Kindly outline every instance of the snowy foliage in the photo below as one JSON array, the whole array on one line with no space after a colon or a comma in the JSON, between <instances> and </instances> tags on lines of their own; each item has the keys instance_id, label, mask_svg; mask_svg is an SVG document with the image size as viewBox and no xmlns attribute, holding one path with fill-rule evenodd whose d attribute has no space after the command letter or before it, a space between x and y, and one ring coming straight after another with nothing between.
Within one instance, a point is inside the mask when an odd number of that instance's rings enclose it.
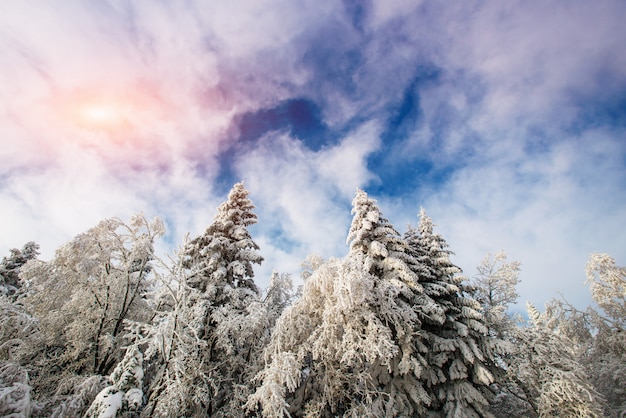
<instances>
[{"instance_id":1,"label":"snowy foliage","mask_svg":"<svg viewBox=\"0 0 626 418\"><path fill-rule=\"evenodd\" d=\"M606 320L613 326L617 327L622 330L626 328L626 268L622 267L616 266L613 258L606 254L592 254L586 267L587 277L587 282L590 286L591 295L593 299L604 312Z\"/></svg>"},{"instance_id":2,"label":"snowy foliage","mask_svg":"<svg viewBox=\"0 0 626 418\"><path fill-rule=\"evenodd\" d=\"M509 358L508 372L512 379L516 381L537 414L541 417L563 416L572 417L603 417L602 405L604 400L589 381L584 369L577 360L575 346L572 341L560 332L553 317L539 311L528 303L527 308L530 319L528 327L515 330L513 338L518 349L515 355Z\"/></svg>"},{"instance_id":3,"label":"snowy foliage","mask_svg":"<svg viewBox=\"0 0 626 418\"><path fill-rule=\"evenodd\" d=\"M37 319L28 312L21 302L10 296L4 294L0 294L0 360L13 361L19 361L21 357L30 355L30 348L39 336L39 323Z\"/></svg>"},{"instance_id":4,"label":"snowy foliage","mask_svg":"<svg viewBox=\"0 0 626 418\"><path fill-rule=\"evenodd\" d=\"M39 245L31 241L25 244L21 250L17 249L10 249L10 256L4 257L0 263L0 295L5 295L10 296L15 294L21 286L21 282L19 279L19 274L21 267L31 260L35 259L39 254Z\"/></svg>"},{"instance_id":5,"label":"snowy foliage","mask_svg":"<svg viewBox=\"0 0 626 418\"><path fill-rule=\"evenodd\" d=\"M364 256L358 254L342 259L332 259L318 268L305 283L302 296L279 319L267 353L267 366L258 377L262 383L247 405L253 410L259 405L264 416L279 417L289 414L293 416L395 416L402 412L409 414L421 414L429 400L419 380L424 363L415 340L416 313L399 302L400 288L389 282L382 282L367 271Z\"/></svg>"},{"instance_id":6,"label":"snowy foliage","mask_svg":"<svg viewBox=\"0 0 626 418\"><path fill-rule=\"evenodd\" d=\"M181 414L192 416L203 414L214 416L237 416L243 414L242 405L250 392L251 378L257 372L262 340L269 326L268 310L260 299L260 293L253 279L252 264L262 262L258 247L249 234L247 227L256 223L256 215L252 212L254 208L242 183L233 186L226 202L221 205L213 222L202 235L186 243L180 252L174 267L170 269L169 288L174 288L172 309L157 316L157 326L167 334L156 333L156 343L148 351L156 353L161 364L151 385L146 413L150 416L170 416Z\"/></svg>"},{"instance_id":7,"label":"snowy foliage","mask_svg":"<svg viewBox=\"0 0 626 418\"><path fill-rule=\"evenodd\" d=\"M592 254L587 265L587 281L590 285L592 297L602 311L589 310L594 338L591 347L584 359L587 369L592 381L605 397L611 408L613 413L619 416L626 416L626 268L617 266L612 258L605 254Z\"/></svg>"},{"instance_id":8,"label":"snowy foliage","mask_svg":"<svg viewBox=\"0 0 626 418\"><path fill-rule=\"evenodd\" d=\"M133 413L139 411L143 403L143 356L136 346L133 346L128 349L124 358L113 371L109 379L111 384L104 389L98 394L85 415L85 418L104 418L129 417Z\"/></svg>"},{"instance_id":9,"label":"snowy foliage","mask_svg":"<svg viewBox=\"0 0 626 418\"><path fill-rule=\"evenodd\" d=\"M162 222L157 219L150 223L142 216L135 216L128 225L117 219L105 220L95 227L78 236L57 251L54 258L48 262L34 260L22 267L20 278L24 284L22 288L24 305L38 320L39 335L29 348L32 365L37 371L31 380L34 389L46 405L42 411L42 415L49 414L53 404L63 402L59 390L67 382L83 383L84 379L75 379L76 376L105 375L121 360L120 345L124 343L125 320L148 321L151 315L145 296L152 270L153 241L164 233ZM70 396L77 391L73 388L66 388L65 395Z\"/></svg>"},{"instance_id":10,"label":"snowy foliage","mask_svg":"<svg viewBox=\"0 0 626 418\"><path fill-rule=\"evenodd\" d=\"M612 258L606 254L592 254L587 265L587 282L590 286L591 295L598 308L590 307L583 312L562 300L555 300L546 306L546 313L553 318L554 326L558 328L559 333L574 341L577 358L584 368L591 382L606 400L605 416L626 416L626 268L617 266Z\"/></svg>"},{"instance_id":11,"label":"snowy foliage","mask_svg":"<svg viewBox=\"0 0 626 418\"><path fill-rule=\"evenodd\" d=\"M284 273L278 273L277 271L273 271L271 276L269 285L264 298L263 303L268 312L268 318L272 327L283 312L292 302L295 297L291 275Z\"/></svg>"},{"instance_id":12,"label":"snowy foliage","mask_svg":"<svg viewBox=\"0 0 626 418\"><path fill-rule=\"evenodd\" d=\"M506 315L507 307L516 301L520 263L507 261L505 252L485 257L471 286L452 262L449 247L422 208L418 225L401 236L366 192L358 190L353 201L353 220L348 234L349 252L342 258L307 257L302 267L303 285L294 293L291 275L273 272L264 294L253 281L253 265L263 261L247 228L258 222L246 189L236 183L205 233L184 243L174 255L162 259L153 253L154 240L164 234L163 223L136 216L127 224L117 219L107 219L60 248L50 262L36 260L38 245L30 242L0 262L0 415L11 417L163 417L186 416L237 417L489 417L583 417L626 416L626 270L605 254L592 254L587 267L587 279L595 305L582 312L561 299L550 302L542 314L529 305L530 322L520 327Z\"/></svg>"},{"instance_id":13,"label":"snowy foliage","mask_svg":"<svg viewBox=\"0 0 626 418\"><path fill-rule=\"evenodd\" d=\"M258 376L261 385L250 399L247 407L269 417L287 416L414 416L477 417L486 415L488 385L493 382L496 367L493 359L499 343L486 335L479 304L468 295L456 268L450 263L444 239L432 233L432 222L423 214L419 231L411 231L405 241L383 216L375 201L358 190L353 203L353 220L348 237L351 252L343 259L333 259L316 267L306 279L301 297L280 317L266 354L266 367Z\"/></svg>"},{"instance_id":14,"label":"snowy foliage","mask_svg":"<svg viewBox=\"0 0 626 418\"><path fill-rule=\"evenodd\" d=\"M52 407L52 411L48 416L52 418L74 418L83 417L92 402L100 391L107 385L104 377L99 375L94 375L87 377L79 376L67 377L61 381L57 391L53 393L48 402Z\"/></svg>"},{"instance_id":15,"label":"snowy foliage","mask_svg":"<svg viewBox=\"0 0 626 418\"><path fill-rule=\"evenodd\" d=\"M418 274L426 295L430 296L445 313L441 322L425 321L422 325L422 331L427 349L426 360L429 365L429 369L425 377L427 391L432 400L429 411L436 416L457 417L478 417L489 416L488 407L491 395L489 387L502 372L496 361L497 355L505 353L511 349L506 342L489 336L481 311L481 306L472 296L473 290L459 274L461 270L450 261L451 252L444 238L435 232L432 220L422 208L417 229L410 228L404 236L418 264L413 267Z\"/></svg>"},{"instance_id":16,"label":"snowy foliage","mask_svg":"<svg viewBox=\"0 0 626 418\"><path fill-rule=\"evenodd\" d=\"M214 285L214 291L220 291L223 286L227 285L233 287L246 287L258 293L258 289L253 280L253 264L260 264L263 259L258 253L259 247L252 239L247 228L257 222L257 217L252 211L255 207L248 198L249 192L244 188L243 183L236 183L229 193L228 200L221 204L213 222L207 229L204 234L188 242L184 251L185 258L185 265L190 271L187 284L203 292L207 291L209 285ZM223 296L216 294L213 300L216 302Z\"/></svg>"},{"instance_id":17,"label":"snowy foliage","mask_svg":"<svg viewBox=\"0 0 626 418\"><path fill-rule=\"evenodd\" d=\"M29 383L28 373L16 363L0 363L0 416L10 418L18 418L30 416L32 407L31 390Z\"/></svg>"},{"instance_id":18,"label":"snowy foliage","mask_svg":"<svg viewBox=\"0 0 626 418\"><path fill-rule=\"evenodd\" d=\"M80 235L57 251L54 259L49 262L29 263L23 270L21 277L26 283L28 293L24 301L40 319L46 345L59 348L59 361L73 363L73 369L85 369L100 374L108 372L119 360L116 355L119 336L123 330L124 320L144 318L148 314L143 296L147 286L147 277L151 270L150 263L153 257L153 240L164 233L159 219L150 223L141 216L136 216L128 226L118 219L105 220L95 227Z\"/></svg>"},{"instance_id":19,"label":"snowy foliage","mask_svg":"<svg viewBox=\"0 0 626 418\"><path fill-rule=\"evenodd\" d=\"M474 296L481 305L487 326L494 335L503 337L507 331L514 326L513 319L506 313L510 305L516 303L519 296L515 286L520 282L519 275L521 263L513 261L508 263L506 252L502 251L494 255L488 254L477 268L477 273L472 283L475 288Z\"/></svg>"}]
</instances>

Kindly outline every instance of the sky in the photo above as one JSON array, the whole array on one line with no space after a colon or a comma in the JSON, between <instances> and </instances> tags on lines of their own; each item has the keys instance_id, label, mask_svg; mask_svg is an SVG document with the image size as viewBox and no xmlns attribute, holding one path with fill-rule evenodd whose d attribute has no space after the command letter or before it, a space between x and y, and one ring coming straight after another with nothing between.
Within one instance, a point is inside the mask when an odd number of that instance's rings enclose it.
<instances>
[{"instance_id":1,"label":"sky","mask_svg":"<svg viewBox=\"0 0 626 418\"><path fill-rule=\"evenodd\" d=\"M107 217L129 218L136 213L161 217L169 229L158 250L166 254L181 243L185 234L198 235L209 225L233 183L244 180L260 222L249 229L265 260L254 278L264 288L273 269L299 276L301 262L310 253L326 258L346 255L351 202L358 187L377 200L384 214L401 233L418 222L417 214L423 206L455 253L452 259L470 279L486 254L505 250L509 259L521 262L520 304L530 301L540 307L552 297L562 297L582 308L590 302L584 270L590 252L606 252L626 266L626 3L618 0L593 2L562 0L436 2L432 1L244 0L227 1L70 0L5 0L0 3L0 256L32 240L41 245L41 259L50 259L58 247Z\"/></svg>"}]
</instances>

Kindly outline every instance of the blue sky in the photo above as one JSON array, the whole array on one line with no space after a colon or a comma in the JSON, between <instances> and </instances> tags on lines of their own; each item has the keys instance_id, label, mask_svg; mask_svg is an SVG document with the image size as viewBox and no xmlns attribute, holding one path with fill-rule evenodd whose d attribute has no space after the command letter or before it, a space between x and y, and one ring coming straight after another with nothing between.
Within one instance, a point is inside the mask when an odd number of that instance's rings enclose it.
<instances>
[{"instance_id":1,"label":"blue sky","mask_svg":"<svg viewBox=\"0 0 626 418\"><path fill-rule=\"evenodd\" d=\"M521 300L540 305L559 294L582 307L590 301L584 283L584 266L590 252L607 252L626 265L626 98L626 6L623 2L519 1L471 1L455 4L424 1L128 1L5 1L0 3L0 78L0 117L0 254L31 239L41 244L43 258L50 258L57 247L104 218L115 216L125 219L137 212L163 217L170 229L160 252L180 243L185 233L198 234L207 226L233 183L243 179L255 203L260 222L251 231L267 261L257 272L257 281L264 287L273 268L298 275L300 262L311 252L327 257L345 255L351 201L358 186L377 199L384 213L399 230L416 223L420 207L425 207L456 254L453 260L471 277L484 254L504 250L522 265Z\"/></svg>"}]
</instances>

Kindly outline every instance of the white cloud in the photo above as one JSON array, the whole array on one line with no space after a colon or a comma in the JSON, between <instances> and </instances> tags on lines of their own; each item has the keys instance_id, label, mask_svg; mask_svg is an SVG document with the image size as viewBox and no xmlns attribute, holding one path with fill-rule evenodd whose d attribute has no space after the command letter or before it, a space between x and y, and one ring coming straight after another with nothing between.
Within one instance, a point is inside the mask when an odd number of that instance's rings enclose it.
<instances>
[{"instance_id":1,"label":"white cloud","mask_svg":"<svg viewBox=\"0 0 626 418\"><path fill-rule=\"evenodd\" d=\"M597 132L579 140L573 139L553 146L547 154L519 156L504 163L496 160L484 159L481 164L471 165L457 172L451 182L429 197L424 204L457 254L457 261L470 276L484 253L506 250L511 258L522 262L521 302L528 300L538 304L543 303L560 292L571 301L582 306L591 300L584 286L584 266L590 252L608 252L619 258L626 241L622 235L614 233L616 227L626 222L626 197L618 192L625 179L623 174L616 176L614 170L621 164L619 154L611 153L617 145L610 136Z\"/></svg>"},{"instance_id":2,"label":"white cloud","mask_svg":"<svg viewBox=\"0 0 626 418\"><path fill-rule=\"evenodd\" d=\"M469 274L487 251L507 250L511 258L524 262L522 297L540 303L559 289L583 301L582 270L588 251L608 251L618 258L625 243L616 228L624 223L623 132L601 127L574 133L571 126L587 108L625 90L626 80L622 3L496 2L444 6L415 2L375 2L357 29L339 2L306 2L164 3L113 1L106 2L0 3L0 79L11 81L0 84L0 255L30 239L40 242L46 253L106 216L126 217L137 210L165 217L171 229L169 240L178 244L185 232L201 234L226 196L214 191L225 148L240 150L234 163L258 207L260 223L252 230L267 259L264 269L294 270L307 254L343 255L354 189L378 181L376 167L367 167L367 157L375 151L405 162L419 156L439 168L454 167L453 177L443 183L423 183L405 195L379 198L386 216L402 229L424 204L456 252L459 263ZM233 143L238 134L231 118L243 112L272 107L282 100L305 97L314 100L330 130L358 126L336 143L313 153L297 138L273 132L257 143ZM400 147L382 143L380 136L413 80L427 67L441 72L432 82L417 85L420 110L419 122ZM76 122L73 108L92 97L125 103L128 113L123 127L94 129Z\"/></svg>"},{"instance_id":3,"label":"white cloud","mask_svg":"<svg viewBox=\"0 0 626 418\"><path fill-rule=\"evenodd\" d=\"M347 250L345 242L350 220L350 202L356 189L371 179L372 175L366 167L366 156L379 145L378 128L375 123L369 123L350 133L336 145L316 153L306 148L300 140L283 133L270 133L250 150L242 153L237 159L238 172L245 182L257 207L259 223L255 228L259 243L263 243L262 253L266 258L266 262L257 279L261 283L268 280L270 270L275 269L295 274L299 273L299 264L310 254L317 254L326 257L343 255Z\"/></svg>"}]
</instances>

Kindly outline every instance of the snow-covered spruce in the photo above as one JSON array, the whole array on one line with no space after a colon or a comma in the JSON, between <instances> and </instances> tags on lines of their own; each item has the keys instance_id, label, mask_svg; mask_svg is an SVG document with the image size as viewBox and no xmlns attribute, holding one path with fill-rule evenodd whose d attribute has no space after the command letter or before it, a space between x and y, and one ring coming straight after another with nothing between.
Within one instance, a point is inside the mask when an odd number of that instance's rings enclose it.
<instances>
[{"instance_id":1,"label":"snow-covered spruce","mask_svg":"<svg viewBox=\"0 0 626 418\"><path fill-rule=\"evenodd\" d=\"M143 414L147 416L193 416L232 417L244 415L241 407L250 392L252 378L259 368L253 365L260 360L261 345L270 321L268 310L261 300L259 290L254 282L252 265L262 261L257 244L252 240L247 228L257 222L253 205L242 182L234 185L225 202L219 206L217 215L204 234L185 243L174 268L170 269L176 289L172 309L161 314L159 322L166 325L167 334L156 337L159 366L149 391L149 400Z\"/></svg>"},{"instance_id":2,"label":"snow-covered spruce","mask_svg":"<svg viewBox=\"0 0 626 418\"><path fill-rule=\"evenodd\" d=\"M492 381L496 366L492 358L498 343L487 336L477 302L468 295L456 274L459 270L449 262L445 241L432 233L432 222L423 213L419 231L404 240L383 216L375 201L359 190L353 202L353 220L348 237L350 252L343 258L330 260L318 266L306 280L301 298L288 308L279 320L266 355L267 366L258 376L261 385L248 402L248 408L269 417L298 416L386 416L444 416L448 417L487 416L487 387Z\"/></svg>"},{"instance_id":3,"label":"snow-covered spruce","mask_svg":"<svg viewBox=\"0 0 626 418\"><path fill-rule=\"evenodd\" d=\"M143 402L143 356L136 345L128 348L126 354L123 359L112 372L109 379L111 384L101 391L96 397L84 417L87 418L104 418L129 417L141 409Z\"/></svg>"},{"instance_id":4,"label":"snow-covered spruce","mask_svg":"<svg viewBox=\"0 0 626 418\"><path fill-rule=\"evenodd\" d=\"M351 248L344 257L326 260L310 255L303 266L304 285L294 303L290 276L274 272L263 298L252 278L252 265L262 260L247 228L257 220L243 184L236 184L203 235L186 241L178 253L164 261L153 254L153 240L163 234L163 224L135 216L128 225L116 219L106 220L62 246L50 262L36 260L37 244L30 243L1 260L0 273L0 415L13 417L196 416L334 417L338 416L415 417L529 416L622 416L626 408L626 330L626 270L605 254L592 254L586 271L595 306L582 311L563 300L550 301L543 313L529 306L530 323L520 328L506 313L508 306L516 301L519 263L508 262L504 253L485 257L471 287L450 260L450 250L423 209L418 226L400 235L364 191L358 191L353 202L353 221L347 238Z\"/></svg>"}]
</instances>

